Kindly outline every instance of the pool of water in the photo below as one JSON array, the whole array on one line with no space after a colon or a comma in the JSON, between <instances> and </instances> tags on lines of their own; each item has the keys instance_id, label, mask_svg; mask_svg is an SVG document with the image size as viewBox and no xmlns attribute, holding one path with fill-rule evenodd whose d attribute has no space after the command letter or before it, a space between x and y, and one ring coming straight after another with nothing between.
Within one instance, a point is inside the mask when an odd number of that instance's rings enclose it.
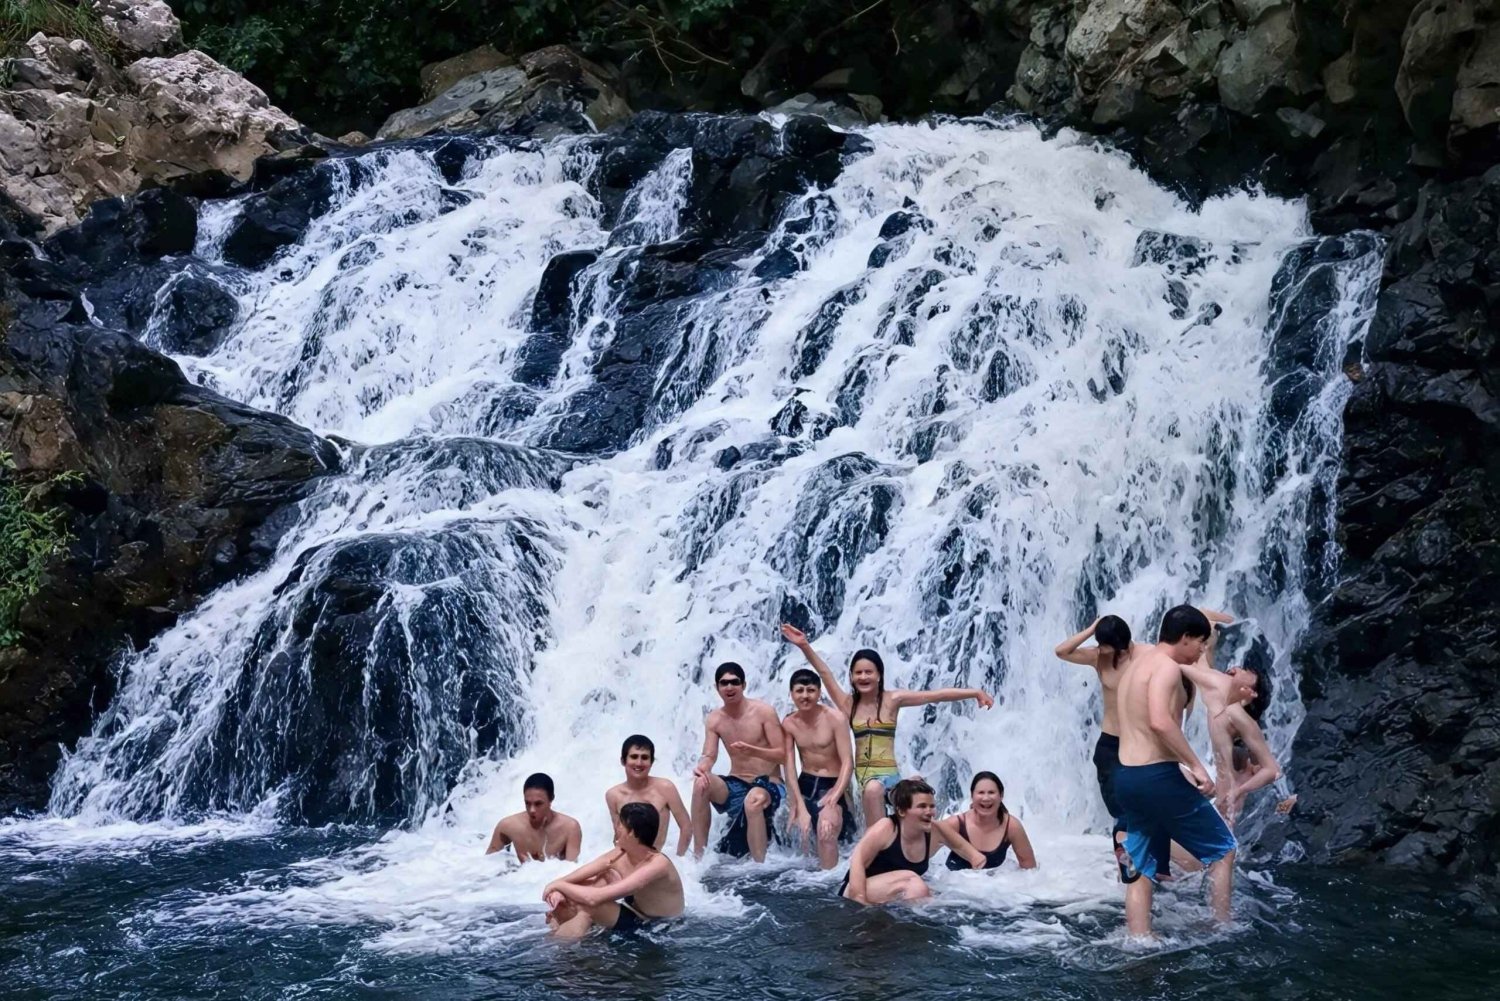
<instances>
[{"instance_id":1,"label":"pool of water","mask_svg":"<svg viewBox=\"0 0 1500 1001\"><path fill-rule=\"evenodd\" d=\"M693 869L688 916L644 937L628 940L597 934L578 944L554 943L542 934L541 902L498 904L454 922L441 900L423 901L420 882L391 889L402 904L387 916L348 904L332 887L354 880L367 887L403 877L368 861L377 832L350 829L269 831L232 836L115 837L78 844L36 837L23 826L0 831L0 973L6 998L572 998L753 999L952 997L1041 998L1491 998L1500 968L1500 922L1479 915L1454 887L1390 872L1333 870L1304 865L1245 866L1238 882L1237 921L1229 931L1214 930L1194 884L1158 898L1162 942L1148 947L1128 945L1119 934L1123 908L1087 838L1053 848L1054 865L1033 873L935 874L936 901L922 908L860 909L832 897L838 875L814 873L783 857L764 867L712 862ZM543 865L526 874L488 859L474 879L539 884L555 870ZM1082 896L1060 893L1060 883L1086 870L1089 886ZM329 879L332 859L343 859L340 878Z\"/></svg>"}]
</instances>

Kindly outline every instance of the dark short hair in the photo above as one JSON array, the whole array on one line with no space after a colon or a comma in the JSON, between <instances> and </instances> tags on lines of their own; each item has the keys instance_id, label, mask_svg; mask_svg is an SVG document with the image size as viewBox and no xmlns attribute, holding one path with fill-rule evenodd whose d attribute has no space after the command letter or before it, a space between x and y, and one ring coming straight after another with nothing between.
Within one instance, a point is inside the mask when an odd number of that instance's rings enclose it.
<instances>
[{"instance_id":1,"label":"dark short hair","mask_svg":"<svg viewBox=\"0 0 1500 1001\"><path fill-rule=\"evenodd\" d=\"M913 779L903 779L897 782L890 792L891 803L899 810L905 810L910 809L916 795L923 794L933 795L934 791L931 785L919 778Z\"/></svg>"},{"instance_id":2,"label":"dark short hair","mask_svg":"<svg viewBox=\"0 0 1500 1001\"><path fill-rule=\"evenodd\" d=\"M717 667L714 674L714 681L716 685L725 675L732 675L736 677L743 683L746 679L744 669L738 664L734 662L724 662Z\"/></svg>"},{"instance_id":3,"label":"dark short hair","mask_svg":"<svg viewBox=\"0 0 1500 1001\"><path fill-rule=\"evenodd\" d=\"M819 676L815 671L806 668L802 668L793 672L790 679L789 688L794 688L800 685L810 685L821 688L821 680Z\"/></svg>"},{"instance_id":4,"label":"dark short hair","mask_svg":"<svg viewBox=\"0 0 1500 1001\"><path fill-rule=\"evenodd\" d=\"M523 796L525 791L533 789L538 789L544 792L550 801L555 798L554 782L550 776L544 773L533 773L523 782Z\"/></svg>"},{"instance_id":5,"label":"dark short hair","mask_svg":"<svg viewBox=\"0 0 1500 1001\"><path fill-rule=\"evenodd\" d=\"M660 824L660 817L657 809L649 804L638 802L628 802L620 807L619 818L623 826L644 846L654 846Z\"/></svg>"},{"instance_id":6,"label":"dark short hair","mask_svg":"<svg viewBox=\"0 0 1500 1001\"><path fill-rule=\"evenodd\" d=\"M646 736L639 734L632 734L624 740L621 751L620 760L624 762L632 748L643 748L649 752L654 763L655 755L654 743Z\"/></svg>"},{"instance_id":7,"label":"dark short hair","mask_svg":"<svg viewBox=\"0 0 1500 1001\"><path fill-rule=\"evenodd\" d=\"M1244 670L1252 670L1257 676L1257 684L1255 697L1244 705L1245 710L1255 721L1259 722L1272 701L1273 686L1269 670L1250 667L1245 667Z\"/></svg>"},{"instance_id":8,"label":"dark short hair","mask_svg":"<svg viewBox=\"0 0 1500 1001\"><path fill-rule=\"evenodd\" d=\"M983 780L987 780L992 781L1003 796L1004 790L1004 785L996 774L991 771L979 771L972 777L970 788L970 792L973 793L979 782Z\"/></svg>"},{"instance_id":9,"label":"dark short hair","mask_svg":"<svg viewBox=\"0 0 1500 1001\"><path fill-rule=\"evenodd\" d=\"M1098 644L1108 646L1116 651L1116 664L1120 657L1129 651L1133 637L1128 624L1121 617L1114 615L1104 615L1095 626L1094 639Z\"/></svg>"},{"instance_id":10,"label":"dark short hair","mask_svg":"<svg viewBox=\"0 0 1500 1001\"><path fill-rule=\"evenodd\" d=\"M1211 634L1211 627L1209 621L1202 611L1190 605L1182 604L1169 609L1163 617L1159 631L1158 640L1164 643L1175 644L1185 637L1192 638L1207 639Z\"/></svg>"}]
</instances>

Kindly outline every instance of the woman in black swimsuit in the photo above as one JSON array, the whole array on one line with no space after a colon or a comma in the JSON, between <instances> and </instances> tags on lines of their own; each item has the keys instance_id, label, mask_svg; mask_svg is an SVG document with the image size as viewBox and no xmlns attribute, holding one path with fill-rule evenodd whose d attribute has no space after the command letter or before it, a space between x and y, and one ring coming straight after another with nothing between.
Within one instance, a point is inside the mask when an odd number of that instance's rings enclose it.
<instances>
[{"instance_id":1,"label":"woman in black swimsuit","mask_svg":"<svg viewBox=\"0 0 1500 1001\"><path fill-rule=\"evenodd\" d=\"M959 836L934 823L935 807L933 789L921 779L902 779L890 791L895 813L872 824L856 846L851 857L849 870L839 890L840 895L861 904L874 905L900 900L919 900L931 895L922 877L926 873L933 848L933 836L976 866L983 866L984 855Z\"/></svg>"},{"instance_id":2,"label":"woman in black swimsuit","mask_svg":"<svg viewBox=\"0 0 1500 1001\"><path fill-rule=\"evenodd\" d=\"M1008 850L1013 847L1020 869L1036 868L1036 859L1024 827L1021 822L1007 811L1003 803L1004 786L993 772L981 771L971 780L971 803L969 811L943 820L937 825L975 847L984 857L983 865L974 865L960 853L950 852L945 862L950 870L964 870L974 868L998 868L1005 860Z\"/></svg>"}]
</instances>

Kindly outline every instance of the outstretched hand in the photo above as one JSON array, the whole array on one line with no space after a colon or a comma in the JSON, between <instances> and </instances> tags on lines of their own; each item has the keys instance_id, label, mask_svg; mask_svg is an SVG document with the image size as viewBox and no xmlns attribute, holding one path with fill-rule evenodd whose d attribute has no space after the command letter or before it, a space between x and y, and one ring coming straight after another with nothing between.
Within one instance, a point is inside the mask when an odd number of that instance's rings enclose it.
<instances>
[{"instance_id":1,"label":"outstretched hand","mask_svg":"<svg viewBox=\"0 0 1500 1001\"><path fill-rule=\"evenodd\" d=\"M980 690L976 694L975 698L980 707L987 710L993 707L994 701L992 697L984 691Z\"/></svg>"},{"instance_id":2,"label":"outstretched hand","mask_svg":"<svg viewBox=\"0 0 1500 1001\"><path fill-rule=\"evenodd\" d=\"M809 640L804 632L789 624L783 624L781 627L781 632L784 638L799 648L809 645Z\"/></svg>"}]
</instances>

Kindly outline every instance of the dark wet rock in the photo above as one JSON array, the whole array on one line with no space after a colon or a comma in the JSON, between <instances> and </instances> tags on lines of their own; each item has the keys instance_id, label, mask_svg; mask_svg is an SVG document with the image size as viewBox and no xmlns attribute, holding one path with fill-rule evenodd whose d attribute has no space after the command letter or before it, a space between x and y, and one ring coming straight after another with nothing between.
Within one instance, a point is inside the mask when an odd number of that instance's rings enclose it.
<instances>
[{"instance_id":1,"label":"dark wet rock","mask_svg":"<svg viewBox=\"0 0 1500 1001\"><path fill-rule=\"evenodd\" d=\"M562 356L572 340L573 288L577 276L598 258L597 251L574 251L555 256L548 262L532 303L529 328L535 333L520 347L513 378L524 385L539 387L548 385L557 374Z\"/></svg>"},{"instance_id":2,"label":"dark wet rock","mask_svg":"<svg viewBox=\"0 0 1500 1001\"><path fill-rule=\"evenodd\" d=\"M778 249L761 260L752 271L755 277L769 281L785 278L797 273L801 268L801 260L788 249Z\"/></svg>"},{"instance_id":3,"label":"dark wet rock","mask_svg":"<svg viewBox=\"0 0 1500 1001\"><path fill-rule=\"evenodd\" d=\"M277 181L268 189L248 197L223 244L222 255L226 262L250 269L259 269L273 260L282 249L299 241L306 232L313 219L329 208L338 181L330 165L314 169L301 171Z\"/></svg>"},{"instance_id":4,"label":"dark wet rock","mask_svg":"<svg viewBox=\"0 0 1500 1001\"><path fill-rule=\"evenodd\" d=\"M808 409L802 402L794 397L783 406L772 419L770 424L771 428L776 434L789 437L795 437L801 434Z\"/></svg>"},{"instance_id":5,"label":"dark wet rock","mask_svg":"<svg viewBox=\"0 0 1500 1001\"><path fill-rule=\"evenodd\" d=\"M172 221L171 198L152 199L149 215L126 203L107 205L85 233L98 233L97 241L62 233L47 244L52 255L70 254L63 269L81 284L41 283L36 262L12 248L0 273L0 296L11 310L0 331L0 412L10 429L7 445L22 483L44 484L67 472L76 477L47 495L63 510L72 540L50 566L41 590L20 609L20 643L0 651L0 808L40 807L61 748L84 734L113 691L112 662L123 650L142 646L224 581L265 566L275 544L261 530L306 494L315 480L338 467L340 457L328 442L282 418L253 410L189 383L175 363L121 331L91 324L74 309L90 278L139 263L142 248L180 247L187 238ZM118 223L99 231L106 215Z\"/></svg>"},{"instance_id":6,"label":"dark wet rock","mask_svg":"<svg viewBox=\"0 0 1500 1001\"><path fill-rule=\"evenodd\" d=\"M154 332L156 343L162 350L176 354L207 355L217 348L239 317L239 305L235 296L220 283L210 278L190 273L172 283L158 314Z\"/></svg>"}]
</instances>

